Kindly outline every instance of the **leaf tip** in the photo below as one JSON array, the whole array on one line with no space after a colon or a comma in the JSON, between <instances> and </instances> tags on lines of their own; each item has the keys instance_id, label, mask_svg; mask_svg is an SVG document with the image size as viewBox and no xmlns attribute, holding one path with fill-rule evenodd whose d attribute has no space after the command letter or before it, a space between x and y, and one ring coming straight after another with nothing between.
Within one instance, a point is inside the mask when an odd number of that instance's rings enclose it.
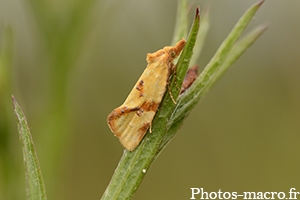
<instances>
[{"instance_id":1,"label":"leaf tip","mask_svg":"<svg viewBox=\"0 0 300 200\"><path fill-rule=\"evenodd\" d=\"M197 6L196 10L196 14L195 18L198 18L199 20L199 6Z\"/></svg>"},{"instance_id":2,"label":"leaf tip","mask_svg":"<svg viewBox=\"0 0 300 200\"><path fill-rule=\"evenodd\" d=\"M269 23L263 23L265 24L260 24L262 25L258 26L256 30L259 34L260 35L266 31L269 27Z\"/></svg>"},{"instance_id":3,"label":"leaf tip","mask_svg":"<svg viewBox=\"0 0 300 200\"><path fill-rule=\"evenodd\" d=\"M257 6L261 6L265 1L266 0L262 0L258 2L257 5Z\"/></svg>"},{"instance_id":4,"label":"leaf tip","mask_svg":"<svg viewBox=\"0 0 300 200\"><path fill-rule=\"evenodd\" d=\"M267 22L265 23L260 26L262 30L265 30L269 28L270 24Z\"/></svg>"},{"instance_id":5,"label":"leaf tip","mask_svg":"<svg viewBox=\"0 0 300 200\"><path fill-rule=\"evenodd\" d=\"M14 109L15 109L17 102L13 94L12 97L13 103Z\"/></svg>"}]
</instances>

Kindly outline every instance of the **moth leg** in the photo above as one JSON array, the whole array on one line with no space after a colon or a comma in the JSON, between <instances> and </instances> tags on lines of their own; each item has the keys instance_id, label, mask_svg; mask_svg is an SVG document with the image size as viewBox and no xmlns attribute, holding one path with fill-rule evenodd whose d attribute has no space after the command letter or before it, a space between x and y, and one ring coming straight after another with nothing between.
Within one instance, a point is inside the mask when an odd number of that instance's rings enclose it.
<instances>
[{"instance_id":1,"label":"moth leg","mask_svg":"<svg viewBox=\"0 0 300 200\"><path fill-rule=\"evenodd\" d=\"M152 123L151 121L149 129L149 133L152 133Z\"/></svg>"},{"instance_id":2,"label":"moth leg","mask_svg":"<svg viewBox=\"0 0 300 200\"><path fill-rule=\"evenodd\" d=\"M177 104L172 95L170 88L169 81L167 84L169 93L172 100L175 105Z\"/></svg>"},{"instance_id":3,"label":"moth leg","mask_svg":"<svg viewBox=\"0 0 300 200\"><path fill-rule=\"evenodd\" d=\"M173 65L175 66L172 66L172 69L174 73L174 80L175 78L174 82L176 86L179 91L181 90L178 85L177 82L177 65Z\"/></svg>"}]
</instances>

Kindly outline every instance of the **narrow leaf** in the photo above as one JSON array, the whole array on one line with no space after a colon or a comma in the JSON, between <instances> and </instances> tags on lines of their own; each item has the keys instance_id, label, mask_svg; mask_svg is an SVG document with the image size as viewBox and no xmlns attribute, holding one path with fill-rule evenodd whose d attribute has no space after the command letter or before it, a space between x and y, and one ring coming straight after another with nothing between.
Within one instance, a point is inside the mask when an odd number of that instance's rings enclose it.
<instances>
[{"instance_id":1,"label":"narrow leaf","mask_svg":"<svg viewBox=\"0 0 300 200\"><path fill-rule=\"evenodd\" d=\"M204 44L204 42L210 26L209 12L209 8L207 6L204 10L203 14L201 16L201 26L199 27L199 31L195 45L194 49L194 53L190 61L189 68L194 66L197 64L197 60L198 60L201 54ZM173 135L181 126L183 122L183 118L181 121L182 122L176 122L179 123L173 126L175 127L168 128L168 129L163 139L163 141L159 151L161 151L170 140L173 136Z\"/></svg>"},{"instance_id":2,"label":"narrow leaf","mask_svg":"<svg viewBox=\"0 0 300 200\"><path fill-rule=\"evenodd\" d=\"M216 72L217 74L213 82L212 81L212 85L220 79L224 74L232 65L236 60L240 58L245 52L264 32L268 27L267 25L261 25L254 30L250 33L242 38L233 48L231 52L218 72ZM170 121L170 127L168 130L164 139L164 142L160 150L162 150L168 143L172 138L179 128L181 127L186 116L190 111L190 110L186 112L186 114L181 113L176 110ZM181 104L187 104L190 102L179 101L179 105L177 106L181 106ZM208 90L211 87L207 87ZM205 94L206 92L202 93Z\"/></svg>"},{"instance_id":3,"label":"narrow leaf","mask_svg":"<svg viewBox=\"0 0 300 200\"><path fill-rule=\"evenodd\" d=\"M188 16L188 0L178 0L177 7L176 21L175 26L173 38L171 44L171 46L174 46L181 38L185 38L187 36L188 32L188 25L189 21Z\"/></svg>"},{"instance_id":4,"label":"narrow leaf","mask_svg":"<svg viewBox=\"0 0 300 200\"><path fill-rule=\"evenodd\" d=\"M215 78L215 81L217 81L227 70L235 61L239 59L241 55L243 55L248 48L266 31L268 27L268 25L264 24L255 29L251 32L242 38L241 39L241 40L236 43L233 48L229 55L227 57L222 66L218 72Z\"/></svg>"},{"instance_id":5,"label":"narrow leaf","mask_svg":"<svg viewBox=\"0 0 300 200\"><path fill-rule=\"evenodd\" d=\"M210 27L209 6L208 8L207 6L204 10L203 14L201 16L201 26L200 26L198 35L194 50L194 54L190 62L190 66L188 67L192 67L196 65L197 65L197 61L198 61L205 43L205 40Z\"/></svg>"},{"instance_id":6,"label":"narrow leaf","mask_svg":"<svg viewBox=\"0 0 300 200\"><path fill-rule=\"evenodd\" d=\"M46 200L46 193L43 179L39 163L32 138L26 119L24 114L21 108L13 96L12 95L14 109L16 116L18 125L19 135L20 140L22 145L24 165L25 165L27 188L26 187L27 199L32 200Z\"/></svg>"},{"instance_id":7,"label":"narrow leaf","mask_svg":"<svg viewBox=\"0 0 300 200\"><path fill-rule=\"evenodd\" d=\"M203 71L197 79L187 91L179 98L178 103L176 107L176 110L173 115L168 125L171 126L183 117L185 117L196 104L204 95L214 84L219 71L224 62L230 53L233 47L254 15L258 9L264 1L260 1L259 3L255 4L247 10L243 16L239 20L231 32L223 42L217 51L214 56L204 69Z\"/></svg>"}]
</instances>

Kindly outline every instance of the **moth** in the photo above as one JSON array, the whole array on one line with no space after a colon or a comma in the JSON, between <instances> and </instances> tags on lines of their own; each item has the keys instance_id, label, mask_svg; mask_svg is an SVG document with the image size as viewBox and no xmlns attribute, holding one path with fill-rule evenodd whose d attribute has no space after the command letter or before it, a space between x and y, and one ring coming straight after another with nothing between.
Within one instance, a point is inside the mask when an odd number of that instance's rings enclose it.
<instances>
[{"instance_id":1,"label":"moth","mask_svg":"<svg viewBox=\"0 0 300 200\"><path fill-rule=\"evenodd\" d=\"M148 53L146 59L148 64L146 68L123 104L119 107L115 109L108 115L107 120L109 126L111 130L119 139L121 143L127 150L132 151L137 147L151 125L151 123L166 91L169 81L170 76L175 70L172 62L181 52L186 42L183 38L174 46L176 47L168 46L164 47L164 48L153 53Z\"/></svg>"}]
</instances>

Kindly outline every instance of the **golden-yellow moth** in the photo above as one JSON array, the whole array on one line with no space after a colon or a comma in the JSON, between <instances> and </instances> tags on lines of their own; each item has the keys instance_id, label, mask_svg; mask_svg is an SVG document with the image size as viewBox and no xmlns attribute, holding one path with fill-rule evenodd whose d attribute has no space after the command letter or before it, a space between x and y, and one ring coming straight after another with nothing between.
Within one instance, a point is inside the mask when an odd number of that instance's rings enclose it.
<instances>
[{"instance_id":1,"label":"golden-yellow moth","mask_svg":"<svg viewBox=\"0 0 300 200\"><path fill-rule=\"evenodd\" d=\"M139 79L123 104L119 107L115 109L109 114L107 119L110 129L119 139L121 143L127 150L132 151L137 147L149 128L160 103L166 90L167 84L169 84L169 80L170 76L173 72L174 67L172 62L180 53L184 46L186 41L183 39L174 46L176 47L167 46L156 52L147 54L147 59L148 65Z\"/></svg>"}]
</instances>

